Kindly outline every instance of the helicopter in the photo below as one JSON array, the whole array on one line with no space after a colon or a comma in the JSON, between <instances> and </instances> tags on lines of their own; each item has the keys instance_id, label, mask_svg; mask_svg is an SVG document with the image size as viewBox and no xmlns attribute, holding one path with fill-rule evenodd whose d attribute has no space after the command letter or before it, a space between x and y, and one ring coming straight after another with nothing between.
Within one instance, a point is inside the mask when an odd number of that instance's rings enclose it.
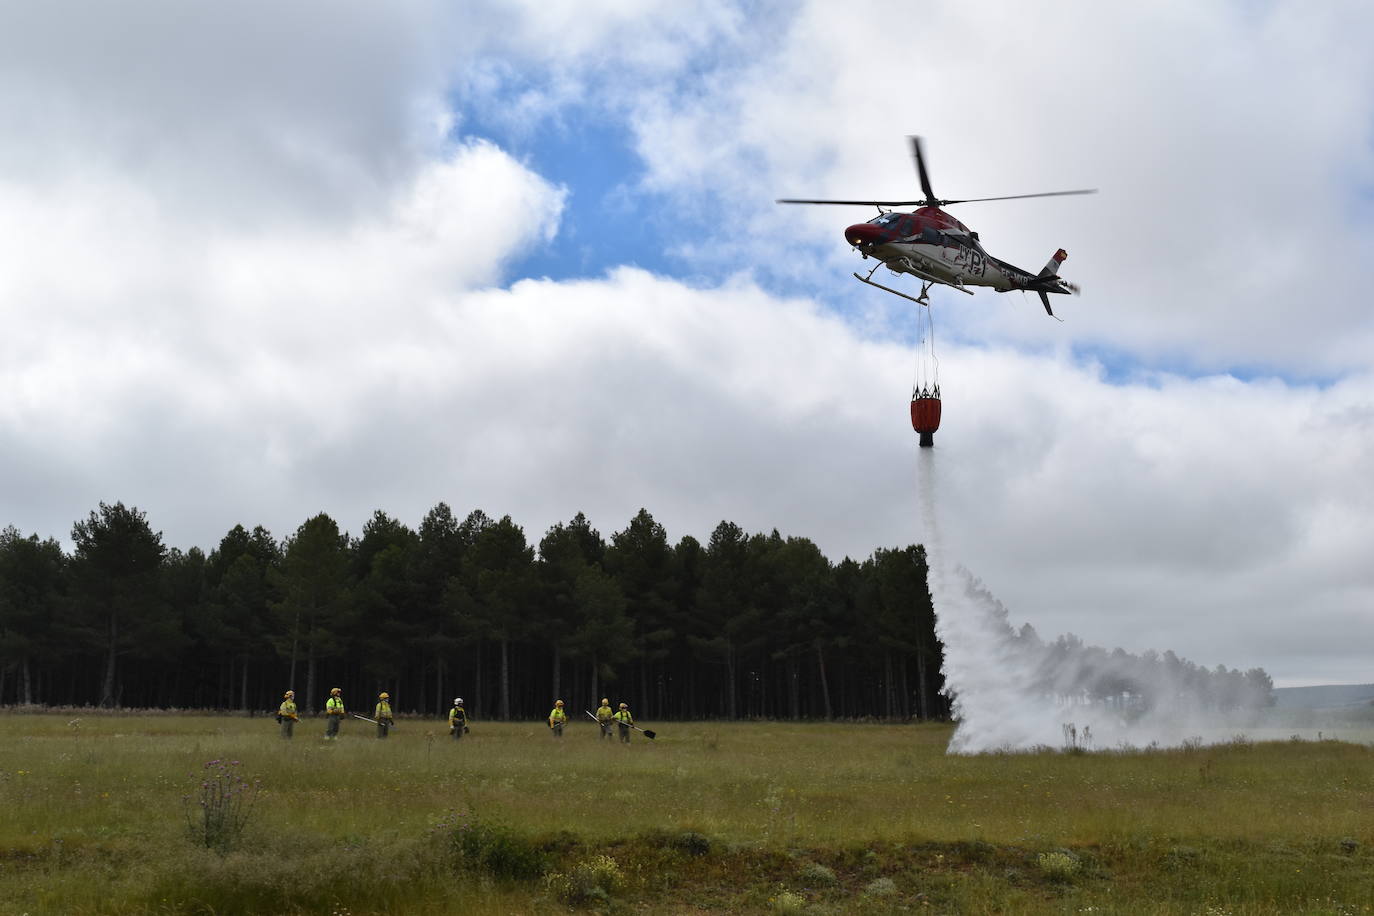
<instances>
[{"instance_id":1,"label":"helicopter","mask_svg":"<svg viewBox=\"0 0 1374 916\"><path fill-rule=\"evenodd\" d=\"M1068 255L1061 247L1037 275L989 255L981 245L978 234L940 208L961 203L1089 194L1096 193L1096 188L972 199L938 199L934 193L926 169L921 139L913 135L909 139L924 199L900 201L795 199L777 199L782 204L860 205L878 207L878 217L845 228L844 239L866 259L873 258L878 262L867 275L853 274L859 281L920 304L929 304L928 293L934 285L944 285L973 296L972 286L990 287L998 292L1023 290L1037 292L1049 317L1054 317L1048 294L1077 294L1080 288L1058 276L1059 267ZM920 296L912 296L871 280L874 273L883 266L898 274L913 274L921 283ZM894 211L893 207L918 207L912 212Z\"/></svg>"}]
</instances>

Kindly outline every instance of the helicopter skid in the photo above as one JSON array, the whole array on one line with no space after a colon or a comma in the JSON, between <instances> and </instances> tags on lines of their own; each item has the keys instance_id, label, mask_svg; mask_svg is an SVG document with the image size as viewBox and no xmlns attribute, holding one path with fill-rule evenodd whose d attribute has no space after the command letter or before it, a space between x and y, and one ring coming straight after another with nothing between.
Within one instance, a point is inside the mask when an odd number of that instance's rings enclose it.
<instances>
[{"instance_id":1,"label":"helicopter skid","mask_svg":"<svg viewBox=\"0 0 1374 916\"><path fill-rule=\"evenodd\" d=\"M867 284L922 305L928 304L927 294L929 287L935 283L943 283L943 281L931 280L923 283L923 288L920 297L915 297L888 287L864 277L857 273L852 275L861 282ZM959 286L951 287L972 296L974 291Z\"/></svg>"}]
</instances>

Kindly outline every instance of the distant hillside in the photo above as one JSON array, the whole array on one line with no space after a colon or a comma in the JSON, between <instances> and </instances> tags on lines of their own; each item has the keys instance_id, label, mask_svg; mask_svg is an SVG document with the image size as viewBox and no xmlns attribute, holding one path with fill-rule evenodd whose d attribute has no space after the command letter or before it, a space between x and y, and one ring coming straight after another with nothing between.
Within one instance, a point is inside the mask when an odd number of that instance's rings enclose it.
<instances>
[{"instance_id":1,"label":"distant hillside","mask_svg":"<svg viewBox=\"0 0 1374 916\"><path fill-rule=\"evenodd\" d=\"M1363 685L1331 685L1285 688L1275 688L1273 692L1276 709L1316 709L1364 706L1374 702L1374 684Z\"/></svg>"}]
</instances>

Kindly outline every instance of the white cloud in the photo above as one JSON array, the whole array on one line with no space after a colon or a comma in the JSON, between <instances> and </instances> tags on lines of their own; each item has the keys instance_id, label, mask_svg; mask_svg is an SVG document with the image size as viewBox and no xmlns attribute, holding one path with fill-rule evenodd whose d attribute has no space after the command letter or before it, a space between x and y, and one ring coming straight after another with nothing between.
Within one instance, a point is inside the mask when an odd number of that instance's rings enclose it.
<instances>
[{"instance_id":1,"label":"white cloud","mask_svg":"<svg viewBox=\"0 0 1374 916\"><path fill-rule=\"evenodd\" d=\"M7 6L0 16L0 172L13 182L67 184L73 175L105 171L157 198L160 206L211 225L272 226L277 220L336 220L371 209L438 147L434 116L442 106L446 74L469 43L443 3L409 0L385 5L317 0L286 5L257 1L195 8L163 0L92 6L60 0L53 3Z\"/></svg>"},{"instance_id":2,"label":"white cloud","mask_svg":"<svg viewBox=\"0 0 1374 916\"><path fill-rule=\"evenodd\" d=\"M630 73L667 79L679 79L695 53L726 36L736 37L749 23L745 12L736 4L716 0L668 6L617 2L613 0L589 0L576 4L551 4L533 0L480 0L469 5L465 25L481 37L481 50L501 57L561 72L608 72L616 76Z\"/></svg>"},{"instance_id":3,"label":"white cloud","mask_svg":"<svg viewBox=\"0 0 1374 916\"><path fill-rule=\"evenodd\" d=\"M84 480L72 487L70 469L62 480L81 500L134 499L109 490L166 487L165 462L172 462L195 491L217 492L215 470L244 469L239 485L272 487L271 472L290 473L322 445L360 422L353 402L395 385L415 356L444 359L429 337L456 291L497 281L506 261L552 242L564 195L487 143L473 143L424 168L371 220L262 236L229 229L190 232L174 213L161 212L152 196L114 183L65 186L56 193L0 184L0 246L21 255L6 275L0 320L17 331L0 341L0 384L14 393L0 415L15 439L85 468ZM39 465L12 484L68 503Z\"/></svg>"}]
</instances>

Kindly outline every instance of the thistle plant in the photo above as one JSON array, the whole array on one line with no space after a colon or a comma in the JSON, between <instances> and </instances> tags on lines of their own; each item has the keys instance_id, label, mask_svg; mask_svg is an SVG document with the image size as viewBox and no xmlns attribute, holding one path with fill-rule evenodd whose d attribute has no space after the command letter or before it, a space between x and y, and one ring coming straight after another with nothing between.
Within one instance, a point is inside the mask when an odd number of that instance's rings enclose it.
<instances>
[{"instance_id":1,"label":"thistle plant","mask_svg":"<svg viewBox=\"0 0 1374 916\"><path fill-rule=\"evenodd\" d=\"M241 835L249 819L260 788L260 781L255 779L250 783L239 769L240 761L215 759L204 764L197 789L182 796L189 837L195 844L224 851L233 846Z\"/></svg>"},{"instance_id":2,"label":"thistle plant","mask_svg":"<svg viewBox=\"0 0 1374 916\"><path fill-rule=\"evenodd\" d=\"M806 898L794 892L785 890L769 898L770 908L775 912L781 914L799 914L805 912L807 905Z\"/></svg>"},{"instance_id":3,"label":"thistle plant","mask_svg":"<svg viewBox=\"0 0 1374 916\"><path fill-rule=\"evenodd\" d=\"M544 883L556 898L567 904L575 905L600 901L607 902L614 892L625 885L626 881L623 873L615 859L602 853L579 862L568 874L552 873L545 876Z\"/></svg>"},{"instance_id":4,"label":"thistle plant","mask_svg":"<svg viewBox=\"0 0 1374 916\"><path fill-rule=\"evenodd\" d=\"M1052 881L1065 882L1071 881L1081 870L1081 863L1079 859L1066 851L1041 852L1037 857L1036 862L1038 868L1043 876Z\"/></svg>"}]
</instances>

